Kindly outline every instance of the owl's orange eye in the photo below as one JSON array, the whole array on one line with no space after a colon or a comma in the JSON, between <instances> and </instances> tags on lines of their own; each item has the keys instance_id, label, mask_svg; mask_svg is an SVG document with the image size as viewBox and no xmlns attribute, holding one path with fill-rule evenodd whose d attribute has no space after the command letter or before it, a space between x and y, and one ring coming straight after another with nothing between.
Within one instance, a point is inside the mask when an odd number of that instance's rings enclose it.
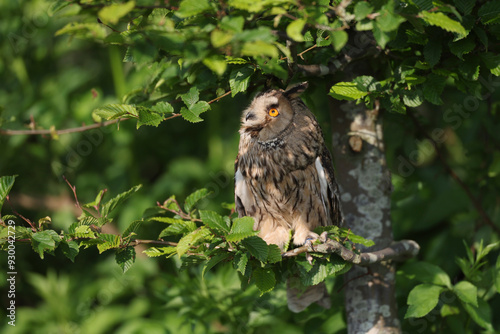
<instances>
[{"instance_id":1,"label":"owl's orange eye","mask_svg":"<svg viewBox=\"0 0 500 334\"><path fill-rule=\"evenodd\" d=\"M277 109L275 108L271 108L270 110L269 108L268 114L273 117L275 117L279 115L279 113Z\"/></svg>"}]
</instances>

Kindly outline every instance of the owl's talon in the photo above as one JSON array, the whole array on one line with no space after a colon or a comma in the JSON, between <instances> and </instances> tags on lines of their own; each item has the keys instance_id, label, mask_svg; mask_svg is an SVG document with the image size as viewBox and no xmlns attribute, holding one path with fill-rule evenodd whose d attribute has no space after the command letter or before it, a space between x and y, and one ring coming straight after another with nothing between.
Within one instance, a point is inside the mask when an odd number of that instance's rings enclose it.
<instances>
[{"instance_id":1,"label":"owl's talon","mask_svg":"<svg viewBox=\"0 0 500 334\"><path fill-rule=\"evenodd\" d=\"M306 259L309 263L309 264L313 265L312 260L313 260L313 256L307 252L306 253Z\"/></svg>"}]
</instances>

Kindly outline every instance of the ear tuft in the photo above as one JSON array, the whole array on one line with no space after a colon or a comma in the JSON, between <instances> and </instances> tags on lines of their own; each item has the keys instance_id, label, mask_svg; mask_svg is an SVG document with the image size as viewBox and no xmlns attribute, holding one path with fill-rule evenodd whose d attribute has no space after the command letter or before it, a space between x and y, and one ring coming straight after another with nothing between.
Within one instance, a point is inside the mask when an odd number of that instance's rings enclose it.
<instances>
[{"instance_id":1,"label":"ear tuft","mask_svg":"<svg viewBox=\"0 0 500 334\"><path fill-rule=\"evenodd\" d=\"M286 89L284 93L283 93L287 98L292 99L296 98L302 94L308 87L308 82L303 82Z\"/></svg>"}]
</instances>

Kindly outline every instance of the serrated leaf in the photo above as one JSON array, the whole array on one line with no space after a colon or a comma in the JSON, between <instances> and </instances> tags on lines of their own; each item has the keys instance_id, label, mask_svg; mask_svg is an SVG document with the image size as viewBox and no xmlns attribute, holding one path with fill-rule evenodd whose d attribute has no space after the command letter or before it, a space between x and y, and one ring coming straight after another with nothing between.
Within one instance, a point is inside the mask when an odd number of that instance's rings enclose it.
<instances>
[{"instance_id":1,"label":"serrated leaf","mask_svg":"<svg viewBox=\"0 0 500 334\"><path fill-rule=\"evenodd\" d=\"M151 220L165 223L172 224L181 223L181 224L185 222L184 220L180 219L173 218L169 217L152 217L148 219Z\"/></svg>"},{"instance_id":2,"label":"serrated leaf","mask_svg":"<svg viewBox=\"0 0 500 334\"><path fill-rule=\"evenodd\" d=\"M481 54L481 58L483 62L493 75L498 76L500 76L500 55L497 55L493 53L487 53Z\"/></svg>"},{"instance_id":3,"label":"serrated leaf","mask_svg":"<svg viewBox=\"0 0 500 334\"><path fill-rule=\"evenodd\" d=\"M356 244L361 244L365 246L366 247L371 247L375 245L374 241L372 240L367 239L361 236L350 233L348 236L350 241Z\"/></svg>"},{"instance_id":4,"label":"serrated leaf","mask_svg":"<svg viewBox=\"0 0 500 334\"><path fill-rule=\"evenodd\" d=\"M381 86L380 82L376 81L372 76L359 76L352 80L355 84L356 82L357 88L361 91L366 92L370 92L380 90Z\"/></svg>"},{"instance_id":5,"label":"serrated leaf","mask_svg":"<svg viewBox=\"0 0 500 334\"><path fill-rule=\"evenodd\" d=\"M196 243L208 236L211 233L205 228L200 228L196 230L195 230L184 236L180 239L177 245L177 253L179 257L179 258L187 252L192 246L196 245Z\"/></svg>"},{"instance_id":6,"label":"serrated leaf","mask_svg":"<svg viewBox=\"0 0 500 334\"><path fill-rule=\"evenodd\" d=\"M435 308L438 303L440 294L444 289L443 287L435 285L427 284L421 284L414 287L409 293L407 302L409 306L404 318L408 318L413 317L418 318L422 317L426 315Z\"/></svg>"},{"instance_id":7,"label":"serrated leaf","mask_svg":"<svg viewBox=\"0 0 500 334\"><path fill-rule=\"evenodd\" d=\"M189 108L199 101L199 90L194 86L192 86L188 92L183 94L179 94L178 97L180 97L187 107Z\"/></svg>"},{"instance_id":8,"label":"serrated leaf","mask_svg":"<svg viewBox=\"0 0 500 334\"><path fill-rule=\"evenodd\" d=\"M249 67L240 67L231 71L230 76L229 82L231 90L231 95L234 97L237 93L246 91L249 85L250 79L253 73L254 73L254 69Z\"/></svg>"},{"instance_id":9,"label":"serrated leaf","mask_svg":"<svg viewBox=\"0 0 500 334\"><path fill-rule=\"evenodd\" d=\"M270 244L268 245L269 251L267 259L267 262L273 264L271 263L276 263L282 261L282 257L281 250L277 245L273 244Z\"/></svg>"},{"instance_id":10,"label":"serrated leaf","mask_svg":"<svg viewBox=\"0 0 500 334\"><path fill-rule=\"evenodd\" d=\"M245 239L241 241L241 243L250 253L253 256L257 259L262 262L266 261L269 253L269 249L267 244L264 240L259 237L255 236L253 236Z\"/></svg>"},{"instance_id":11,"label":"serrated leaf","mask_svg":"<svg viewBox=\"0 0 500 334\"><path fill-rule=\"evenodd\" d=\"M468 38L463 39L450 43L449 46L450 51L454 54L459 58L462 59L463 55L472 52L476 46L474 39L472 37L468 37Z\"/></svg>"},{"instance_id":12,"label":"serrated leaf","mask_svg":"<svg viewBox=\"0 0 500 334\"><path fill-rule=\"evenodd\" d=\"M482 299L478 299L478 307L473 306L472 304L466 303L462 303L463 306L472 319L480 326L485 329L489 331L493 331L492 320L492 315L490 305Z\"/></svg>"},{"instance_id":13,"label":"serrated leaf","mask_svg":"<svg viewBox=\"0 0 500 334\"><path fill-rule=\"evenodd\" d=\"M125 230L122 235L123 238L125 238L134 233L137 231L143 222L142 220L136 220L132 222L131 222L127 228Z\"/></svg>"},{"instance_id":14,"label":"serrated leaf","mask_svg":"<svg viewBox=\"0 0 500 334\"><path fill-rule=\"evenodd\" d=\"M445 15L444 13L438 12L437 13L424 11L420 13L421 18L429 24L436 26L447 31L457 33L463 35L467 35L467 32L463 26L458 22Z\"/></svg>"},{"instance_id":15,"label":"serrated leaf","mask_svg":"<svg viewBox=\"0 0 500 334\"><path fill-rule=\"evenodd\" d=\"M74 234L76 238L92 238L90 239L96 238L95 233L91 230L89 226L85 225L80 225L75 228L75 230Z\"/></svg>"},{"instance_id":16,"label":"serrated leaf","mask_svg":"<svg viewBox=\"0 0 500 334\"><path fill-rule=\"evenodd\" d=\"M79 251L79 246L77 242L73 241L62 241L59 247L65 256L73 262L74 262L75 257L78 255Z\"/></svg>"},{"instance_id":17,"label":"serrated leaf","mask_svg":"<svg viewBox=\"0 0 500 334\"><path fill-rule=\"evenodd\" d=\"M115 260L118 265L122 270L123 274L124 273L129 270L135 261L135 257L136 253L134 247L127 247L125 248L117 251L115 255Z\"/></svg>"},{"instance_id":18,"label":"serrated leaf","mask_svg":"<svg viewBox=\"0 0 500 334\"><path fill-rule=\"evenodd\" d=\"M261 292L261 295L274 289L276 282L275 275L272 269L268 268L256 267L252 273L252 277L254 280L256 285Z\"/></svg>"},{"instance_id":19,"label":"serrated leaf","mask_svg":"<svg viewBox=\"0 0 500 334\"><path fill-rule=\"evenodd\" d=\"M197 15L211 9L210 3L206 0L183 0L180 4L179 8L176 12L175 10L175 15L180 18L184 18L192 16Z\"/></svg>"},{"instance_id":20,"label":"serrated leaf","mask_svg":"<svg viewBox=\"0 0 500 334\"><path fill-rule=\"evenodd\" d=\"M61 241L60 236L53 230L47 230L41 232L33 233L31 241L32 246L33 250L39 254L41 259L45 258L44 257L44 252L50 252L54 251L57 246Z\"/></svg>"},{"instance_id":21,"label":"serrated leaf","mask_svg":"<svg viewBox=\"0 0 500 334\"><path fill-rule=\"evenodd\" d=\"M228 32L217 29L216 29L211 32L210 38L211 42L211 44L216 48L218 48L223 46L227 44L231 41L233 37L233 33Z\"/></svg>"},{"instance_id":22,"label":"serrated leaf","mask_svg":"<svg viewBox=\"0 0 500 334\"><path fill-rule=\"evenodd\" d=\"M104 40L107 35L106 28L102 24L96 23L75 23L71 22L73 23L69 23L62 28L55 32L55 36L66 34L74 36L81 38L86 38L94 40Z\"/></svg>"},{"instance_id":23,"label":"serrated leaf","mask_svg":"<svg viewBox=\"0 0 500 334\"><path fill-rule=\"evenodd\" d=\"M447 273L437 266L427 262L413 262L404 266L403 271L406 275L410 275L415 279L421 282L436 285L444 286L451 289L452 288L451 281Z\"/></svg>"},{"instance_id":24,"label":"serrated leaf","mask_svg":"<svg viewBox=\"0 0 500 334\"><path fill-rule=\"evenodd\" d=\"M204 120L198 116L200 115L200 114L210 109L210 105L205 101L200 101L186 109L185 107L181 108L181 114L185 120L186 120L193 123L199 122Z\"/></svg>"},{"instance_id":25,"label":"serrated leaf","mask_svg":"<svg viewBox=\"0 0 500 334\"><path fill-rule=\"evenodd\" d=\"M423 86L423 95L425 99L432 103L436 105L442 105L443 103L441 96L445 86L447 78L434 74L430 74L427 78L426 82Z\"/></svg>"},{"instance_id":26,"label":"serrated leaf","mask_svg":"<svg viewBox=\"0 0 500 334\"><path fill-rule=\"evenodd\" d=\"M329 94L333 97L339 100L346 100L350 101L359 99L369 94L362 91L357 88L357 84L354 82L340 82L331 87Z\"/></svg>"},{"instance_id":27,"label":"serrated leaf","mask_svg":"<svg viewBox=\"0 0 500 334\"><path fill-rule=\"evenodd\" d=\"M184 208L186 212L190 212L198 202L211 194L212 193L207 190L208 189L202 188L190 194L186 199L184 204Z\"/></svg>"},{"instance_id":28,"label":"serrated leaf","mask_svg":"<svg viewBox=\"0 0 500 334\"><path fill-rule=\"evenodd\" d=\"M99 251L99 253L101 253L107 250L117 248L120 246L120 236L111 234L107 234L101 233L98 237L99 240L103 242L97 245L97 247Z\"/></svg>"},{"instance_id":29,"label":"serrated leaf","mask_svg":"<svg viewBox=\"0 0 500 334\"><path fill-rule=\"evenodd\" d=\"M204 279L204 277L205 273L212 269L214 266L230 257L232 255L229 253L220 253L222 254L213 255L215 256L211 257L209 261L207 261L207 262L203 268L202 273L202 279Z\"/></svg>"},{"instance_id":30,"label":"serrated leaf","mask_svg":"<svg viewBox=\"0 0 500 334\"><path fill-rule=\"evenodd\" d=\"M138 185L133 187L127 191L122 193L111 199L101 206L101 215L105 217L107 217L113 210L127 199L134 193L141 189L142 185Z\"/></svg>"},{"instance_id":31,"label":"serrated leaf","mask_svg":"<svg viewBox=\"0 0 500 334\"><path fill-rule=\"evenodd\" d=\"M247 277L250 273L247 269L247 265L249 260L249 256L248 253L239 253L235 255L233 263L234 267L243 275Z\"/></svg>"},{"instance_id":32,"label":"serrated leaf","mask_svg":"<svg viewBox=\"0 0 500 334\"><path fill-rule=\"evenodd\" d=\"M168 227L162 230L158 238L162 238L168 236L175 235L186 234L193 231L197 229L196 223L195 223L191 221L184 221L181 223L176 223L172 224Z\"/></svg>"},{"instance_id":33,"label":"serrated leaf","mask_svg":"<svg viewBox=\"0 0 500 334\"><path fill-rule=\"evenodd\" d=\"M302 42L304 41L304 37L302 33L302 31L306 23L307 22L303 19L298 19L293 21L286 27L286 32L289 37L297 42Z\"/></svg>"},{"instance_id":34,"label":"serrated leaf","mask_svg":"<svg viewBox=\"0 0 500 334\"><path fill-rule=\"evenodd\" d=\"M476 307L478 307L477 295L477 287L471 283L467 281L462 281L458 283L453 287L453 290L458 297L465 303L468 303Z\"/></svg>"},{"instance_id":35,"label":"serrated leaf","mask_svg":"<svg viewBox=\"0 0 500 334\"><path fill-rule=\"evenodd\" d=\"M481 21L485 24L496 24L500 22L500 0L492 0L494 1L489 1L487 2L483 5L481 7L478 11L478 15L481 19Z\"/></svg>"},{"instance_id":36,"label":"serrated leaf","mask_svg":"<svg viewBox=\"0 0 500 334\"><path fill-rule=\"evenodd\" d=\"M18 175L13 175L15 176L4 176L0 177L0 211L1 213L2 206L14 183L17 176Z\"/></svg>"},{"instance_id":37,"label":"serrated leaf","mask_svg":"<svg viewBox=\"0 0 500 334\"><path fill-rule=\"evenodd\" d=\"M254 219L251 217L244 217L240 218L234 218L231 230L229 234L226 238L227 241L232 242L237 242L249 237L254 236L258 234L258 232L253 230L254 224Z\"/></svg>"},{"instance_id":38,"label":"serrated leaf","mask_svg":"<svg viewBox=\"0 0 500 334\"><path fill-rule=\"evenodd\" d=\"M131 105L125 104L110 104L108 105L102 106L94 110L93 113L99 117L103 118L107 120L116 119L125 116L131 116L138 117L138 113L135 107Z\"/></svg>"},{"instance_id":39,"label":"serrated leaf","mask_svg":"<svg viewBox=\"0 0 500 334\"><path fill-rule=\"evenodd\" d=\"M411 89L413 90L406 91L404 92L403 97L403 102L406 106L411 107L416 107L420 106L423 102L423 95L421 90L419 89Z\"/></svg>"},{"instance_id":40,"label":"serrated leaf","mask_svg":"<svg viewBox=\"0 0 500 334\"><path fill-rule=\"evenodd\" d=\"M424 57L427 63L432 67L434 67L439 61L441 57L442 51L442 41L439 39L431 38L424 46Z\"/></svg>"},{"instance_id":41,"label":"serrated leaf","mask_svg":"<svg viewBox=\"0 0 500 334\"><path fill-rule=\"evenodd\" d=\"M157 127L164 119L164 116L159 114L155 112L152 112L143 108L142 108L138 110L138 118L136 127L138 130L141 126L146 125Z\"/></svg>"},{"instance_id":42,"label":"serrated leaf","mask_svg":"<svg viewBox=\"0 0 500 334\"><path fill-rule=\"evenodd\" d=\"M169 257L173 254L177 253L176 247L172 247L168 246L170 247L151 247L144 251L142 252L145 254L149 257L156 257L168 255L166 256Z\"/></svg>"},{"instance_id":43,"label":"serrated leaf","mask_svg":"<svg viewBox=\"0 0 500 334\"><path fill-rule=\"evenodd\" d=\"M205 225L214 230L218 231L222 231L226 233L230 231L229 227L221 215L213 211L209 211L201 210L199 211L200 217Z\"/></svg>"},{"instance_id":44,"label":"serrated leaf","mask_svg":"<svg viewBox=\"0 0 500 334\"><path fill-rule=\"evenodd\" d=\"M104 22L110 24L115 24L123 17L133 10L135 6L135 1L131 1L124 3L117 3L101 8L98 13L98 17Z\"/></svg>"},{"instance_id":45,"label":"serrated leaf","mask_svg":"<svg viewBox=\"0 0 500 334\"><path fill-rule=\"evenodd\" d=\"M163 114L173 113L174 111L174 109L170 103L164 102L158 102L152 107L151 108L152 111Z\"/></svg>"},{"instance_id":46,"label":"serrated leaf","mask_svg":"<svg viewBox=\"0 0 500 334\"><path fill-rule=\"evenodd\" d=\"M470 14L474 6L476 1L474 0L454 0L455 5L457 9L461 11L464 15L466 15Z\"/></svg>"}]
</instances>

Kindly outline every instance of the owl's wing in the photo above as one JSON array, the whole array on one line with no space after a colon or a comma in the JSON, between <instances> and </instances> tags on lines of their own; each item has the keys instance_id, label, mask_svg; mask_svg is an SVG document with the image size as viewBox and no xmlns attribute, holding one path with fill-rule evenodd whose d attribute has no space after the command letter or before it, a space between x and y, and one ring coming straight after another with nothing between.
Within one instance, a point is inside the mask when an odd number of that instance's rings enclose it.
<instances>
[{"instance_id":1,"label":"owl's wing","mask_svg":"<svg viewBox=\"0 0 500 334\"><path fill-rule=\"evenodd\" d=\"M343 221L343 216L340 202L338 186L335 178L332 159L328 150L324 148L321 154L316 158L315 165L319 177L322 197L323 204L332 225L342 225Z\"/></svg>"},{"instance_id":2,"label":"owl's wing","mask_svg":"<svg viewBox=\"0 0 500 334\"><path fill-rule=\"evenodd\" d=\"M235 201L236 209L239 217L242 217L253 214L251 213L255 211L255 202L247 183L241 172L241 171L238 165L238 157L235 163Z\"/></svg>"}]
</instances>

